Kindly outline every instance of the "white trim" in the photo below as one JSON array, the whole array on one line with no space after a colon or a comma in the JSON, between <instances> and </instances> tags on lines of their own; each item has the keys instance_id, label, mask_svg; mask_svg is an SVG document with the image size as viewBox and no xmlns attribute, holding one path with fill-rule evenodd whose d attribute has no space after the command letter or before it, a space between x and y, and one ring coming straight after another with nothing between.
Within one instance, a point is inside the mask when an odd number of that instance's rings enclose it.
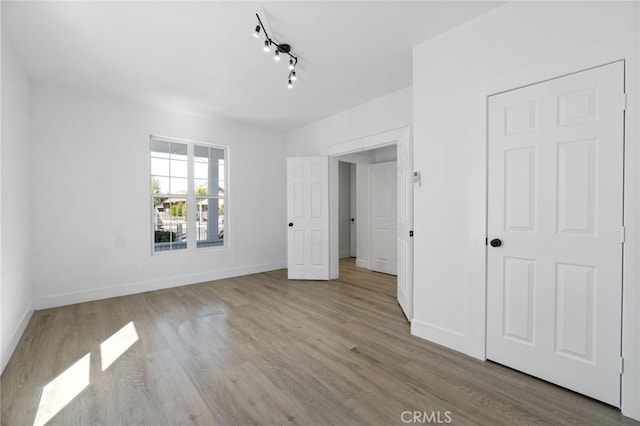
<instances>
[{"instance_id":1,"label":"white trim","mask_svg":"<svg viewBox=\"0 0 640 426\"><path fill-rule=\"evenodd\" d=\"M51 296L47 296L41 297L36 300L36 309L44 309L122 296L194 284L271 271L286 268L286 264L283 262L264 264L219 270L202 273L153 280L128 283L115 286L104 287L95 289L72 292Z\"/></svg>"},{"instance_id":2,"label":"white trim","mask_svg":"<svg viewBox=\"0 0 640 426\"><path fill-rule=\"evenodd\" d=\"M356 263L355 263L357 267L366 268L364 269L369 269L369 264L368 260L367 260L356 258Z\"/></svg>"},{"instance_id":3,"label":"white trim","mask_svg":"<svg viewBox=\"0 0 640 426\"><path fill-rule=\"evenodd\" d=\"M1 356L1 362L0 375L4 370L15 350L34 312L34 303L31 303L28 307L24 314L11 335L7 345L3 349Z\"/></svg>"},{"instance_id":4,"label":"white trim","mask_svg":"<svg viewBox=\"0 0 640 426\"><path fill-rule=\"evenodd\" d=\"M411 334L413 335L430 341L463 353L468 352L468 335L452 330L441 327L422 321L418 320L414 317L411 321Z\"/></svg>"},{"instance_id":5,"label":"white trim","mask_svg":"<svg viewBox=\"0 0 640 426\"><path fill-rule=\"evenodd\" d=\"M394 144L401 137L404 132L409 130L409 126L404 126L399 128L366 136L340 143L328 147L323 150L325 155L332 157L361 152L370 150Z\"/></svg>"}]
</instances>

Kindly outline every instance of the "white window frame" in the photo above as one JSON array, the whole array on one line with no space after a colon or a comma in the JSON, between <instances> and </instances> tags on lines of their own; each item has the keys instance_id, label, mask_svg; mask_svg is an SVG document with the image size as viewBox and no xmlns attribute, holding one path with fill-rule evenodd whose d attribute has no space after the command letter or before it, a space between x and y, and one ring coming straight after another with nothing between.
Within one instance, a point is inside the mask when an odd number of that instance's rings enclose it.
<instances>
[{"instance_id":1,"label":"white window frame","mask_svg":"<svg viewBox=\"0 0 640 426\"><path fill-rule=\"evenodd\" d=\"M230 247L229 237L229 175L229 150L228 146L193 140L150 134L149 139L148 163L149 195L149 224L150 234L149 238L151 255L153 256L188 252L212 250L226 250ZM158 194L153 194L150 189L152 176L151 169L151 147L153 141L169 142L187 144L187 194L160 194L166 198L186 198L187 212L186 222L187 226L187 233L186 248L169 250L155 251L154 198L157 198ZM197 247L197 241L196 200L194 170L194 157L195 145L204 146L224 150L224 196L211 198L224 199L224 236L222 245Z\"/></svg>"}]
</instances>

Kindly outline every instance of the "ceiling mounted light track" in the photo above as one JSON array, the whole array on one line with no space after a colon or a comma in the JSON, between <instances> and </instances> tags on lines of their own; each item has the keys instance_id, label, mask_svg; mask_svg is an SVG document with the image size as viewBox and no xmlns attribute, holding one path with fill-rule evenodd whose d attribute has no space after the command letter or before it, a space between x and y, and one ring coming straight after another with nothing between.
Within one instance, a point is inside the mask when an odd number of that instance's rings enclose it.
<instances>
[{"instance_id":1,"label":"ceiling mounted light track","mask_svg":"<svg viewBox=\"0 0 640 426\"><path fill-rule=\"evenodd\" d=\"M286 43L277 43L269 36L258 14L256 13L258 24L255 28L253 35L254 37L259 38L261 29L264 34L265 38L263 50L265 52L270 52L273 45L274 49L274 60L279 62L281 58L281 54L289 56L288 69L290 70L288 78L288 88L293 88L293 81L297 80L296 72L296 68L298 61L298 57L291 52L291 46Z\"/></svg>"}]
</instances>

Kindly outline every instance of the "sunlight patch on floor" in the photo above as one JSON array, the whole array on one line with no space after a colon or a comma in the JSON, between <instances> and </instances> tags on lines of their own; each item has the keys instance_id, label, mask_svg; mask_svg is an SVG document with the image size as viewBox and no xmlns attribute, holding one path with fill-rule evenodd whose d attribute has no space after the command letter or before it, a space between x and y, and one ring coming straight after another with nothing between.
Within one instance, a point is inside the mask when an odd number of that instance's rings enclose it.
<instances>
[{"instance_id":1,"label":"sunlight patch on floor","mask_svg":"<svg viewBox=\"0 0 640 426\"><path fill-rule=\"evenodd\" d=\"M106 340L100 345L101 353L101 359L102 371L104 371L136 342L140 339L133 321L128 323Z\"/></svg>"},{"instance_id":2,"label":"sunlight patch on floor","mask_svg":"<svg viewBox=\"0 0 640 426\"><path fill-rule=\"evenodd\" d=\"M44 387L36 416L34 422L34 426L43 426L68 404L90 384L90 353L87 354L58 376Z\"/></svg>"}]
</instances>

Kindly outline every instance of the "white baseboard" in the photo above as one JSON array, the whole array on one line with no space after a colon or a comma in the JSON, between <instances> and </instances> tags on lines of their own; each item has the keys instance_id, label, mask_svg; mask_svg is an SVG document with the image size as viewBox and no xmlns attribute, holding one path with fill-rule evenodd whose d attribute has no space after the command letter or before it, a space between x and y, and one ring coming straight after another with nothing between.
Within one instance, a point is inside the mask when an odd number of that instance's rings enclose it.
<instances>
[{"instance_id":1,"label":"white baseboard","mask_svg":"<svg viewBox=\"0 0 640 426\"><path fill-rule=\"evenodd\" d=\"M366 260L358 258L356 258L356 266L359 267L369 269L369 262Z\"/></svg>"},{"instance_id":2,"label":"white baseboard","mask_svg":"<svg viewBox=\"0 0 640 426\"><path fill-rule=\"evenodd\" d=\"M341 251L339 254L339 258L341 259L351 257L351 253L350 250L346 250L348 251Z\"/></svg>"},{"instance_id":3,"label":"white baseboard","mask_svg":"<svg viewBox=\"0 0 640 426\"><path fill-rule=\"evenodd\" d=\"M272 263L229 269L212 271L205 273L187 275L162 279L136 282L82 291L46 296L38 298L35 305L38 310L104 299L181 286L234 277L264 272L286 268L286 265L282 263Z\"/></svg>"},{"instance_id":4,"label":"white baseboard","mask_svg":"<svg viewBox=\"0 0 640 426\"><path fill-rule=\"evenodd\" d=\"M413 318L411 322L411 334L424 339L476 358L484 360L485 358L469 348L469 337L466 335L457 331L451 330L422 321Z\"/></svg>"},{"instance_id":5,"label":"white baseboard","mask_svg":"<svg viewBox=\"0 0 640 426\"><path fill-rule=\"evenodd\" d=\"M3 372L18 344L34 312L34 305L32 302L28 307L24 314L11 335L6 346L2 348L0 363L0 374Z\"/></svg>"}]
</instances>

